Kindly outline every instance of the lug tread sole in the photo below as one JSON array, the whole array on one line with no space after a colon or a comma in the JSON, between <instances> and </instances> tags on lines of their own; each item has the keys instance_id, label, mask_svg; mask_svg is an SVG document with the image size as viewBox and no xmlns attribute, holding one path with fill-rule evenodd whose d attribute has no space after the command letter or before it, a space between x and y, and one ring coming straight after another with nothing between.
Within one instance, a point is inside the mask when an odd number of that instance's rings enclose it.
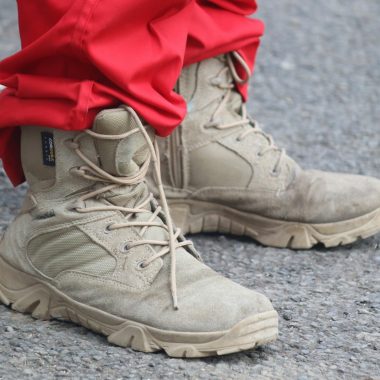
<instances>
[{"instance_id":1,"label":"lug tread sole","mask_svg":"<svg viewBox=\"0 0 380 380\"><path fill-rule=\"evenodd\" d=\"M350 244L358 240L367 238L380 232L380 208L368 214L352 219L333 223L319 224L311 224L296 222L276 220L240 211L221 205L207 202L188 200L176 200L170 199L169 203L175 224L186 234L191 234L205 232L214 232L249 237L267 246L296 249L309 249L318 244L322 244L327 248Z\"/></svg>"},{"instance_id":2,"label":"lug tread sole","mask_svg":"<svg viewBox=\"0 0 380 380\"><path fill-rule=\"evenodd\" d=\"M208 333L179 332L162 330L137 322L117 317L95 308L78 302L67 296L51 285L30 275L17 270L0 258L0 302L19 312L30 314L35 318L44 320L55 319L73 322L100 334L105 335L110 343L135 350L150 353L164 350L170 357L193 358L229 354L251 349L275 340L278 335L278 314L274 310L254 315L241 321L229 330ZM18 278L12 285L12 278ZM8 272L7 277L1 274ZM24 278L25 285L21 286Z\"/></svg>"}]
</instances>

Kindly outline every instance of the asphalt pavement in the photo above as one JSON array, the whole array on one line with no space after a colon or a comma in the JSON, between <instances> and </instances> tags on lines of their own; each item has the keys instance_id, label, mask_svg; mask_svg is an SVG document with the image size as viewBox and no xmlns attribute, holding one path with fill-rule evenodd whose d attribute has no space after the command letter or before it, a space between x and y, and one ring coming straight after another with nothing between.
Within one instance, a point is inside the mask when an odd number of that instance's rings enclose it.
<instances>
[{"instance_id":1,"label":"asphalt pavement","mask_svg":"<svg viewBox=\"0 0 380 380\"><path fill-rule=\"evenodd\" d=\"M67 378L74 379L228 379L380 379L380 235L348 246L328 249L318 247L310 251L290 251L263 247L250 240L216 235L198 235L192 237L208 265L243 285L259 290L269 296L280 315L280 336L277 342L256 350L228 356L198 360L169 359L163 354L145 354L109 345L105 338L69 323L35 321L29 316L22 315L0 305L0 379L32 378L39 379ZM266 35L262 42L255 74L251 84L250 111L287 151L305 167L380 176L380 2L376 0L357 1L351 0L316 1L312 0L262 0L258 16L266 22ZM0 0L0 59L16 51L19 46L15 0ZM25 191L25 186L14 189L0 170L0 229L5 228L17 211Z\"/></svg>"}]
</instances>

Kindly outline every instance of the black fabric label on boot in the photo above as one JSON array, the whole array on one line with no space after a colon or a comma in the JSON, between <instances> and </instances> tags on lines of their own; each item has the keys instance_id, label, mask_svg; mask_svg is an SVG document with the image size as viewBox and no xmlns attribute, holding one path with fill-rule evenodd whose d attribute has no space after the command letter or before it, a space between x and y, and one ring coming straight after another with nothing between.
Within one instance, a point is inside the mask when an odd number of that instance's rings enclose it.
<instances>
[{"instance_id":1,"label":"black fabric label on boot","mask_svg":"<svg viewBox=\"0 0 380 380\"><path fill-rule=\"evenodd\" d=\"M54 141L54 137L53 133L43 131L45 132L41 132L42 144L42 148L43 164L47 166L55 166L55 154Z\"/></svg>"}]
</instances>

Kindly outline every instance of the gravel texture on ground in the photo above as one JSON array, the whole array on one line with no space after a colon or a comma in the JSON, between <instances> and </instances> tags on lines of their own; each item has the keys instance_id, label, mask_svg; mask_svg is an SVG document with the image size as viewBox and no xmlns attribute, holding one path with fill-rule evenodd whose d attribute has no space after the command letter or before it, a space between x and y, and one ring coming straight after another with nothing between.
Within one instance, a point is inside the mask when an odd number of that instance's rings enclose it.
<instances>
[{"instance_id":1,"label":"gravel texture on ground","mask_svg":"<svg viewBox=\"0 0 380 380\"><path fill-rule=\"evenodd\" d=\"M380 236L345 247L330 249L317 248L310 251L289 251L263 247L249 240L215 235L199 235L192 237L208 265L243 285L260 290L271 298L280 315L280 336L277 342L260 349L230 356L197 360L168 359L164 354L145 354L109 345L105 338L69 323L34 321L31 317L19 314L0 305L0 379L26 378L47 379L55 378L108 379L361 379L380 379ZM380 2L376 0L357 1L351 0L316 1L312 0L263 0L259 16L266 22L267 28L260 52L251 91L250 110L289 152L306 167L317 167L322 169L367 174L380 177L379 101L380 97ZM0 0L0 59L17 50L18 41L15 0ZM0 182L0 228L5 228L17 211L26 187L13 189L2 172Z\"/></svg>"}]
</instances>

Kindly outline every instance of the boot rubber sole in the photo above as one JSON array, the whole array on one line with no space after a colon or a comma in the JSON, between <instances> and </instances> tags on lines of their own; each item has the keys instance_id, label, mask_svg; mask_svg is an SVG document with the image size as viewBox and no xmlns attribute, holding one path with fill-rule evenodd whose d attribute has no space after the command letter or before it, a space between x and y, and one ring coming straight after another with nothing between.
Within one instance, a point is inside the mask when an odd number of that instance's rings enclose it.
<instances>
[{"instance_id":1,"label":"boot rubber sole","mask_svg":"<svg viewBox=\"0 0 380 380\"><path fill-rule=\"evenodd\" d=\"M321 224L311 224L271 219L253 214L240 211L222 205L206 202L190 200L171 200L169 202L172 216L177 227L180 227L183 233L215 232L250 237L264 245L281 248L308 249L320 243L327 247L333 247L352 243L359 239L365 239L380 232L380 208L370 213L353 219L331 223Z\"/></svg>"},{"instance_id":2,"label":"boot rubber sole","mask_svg":"<svg viewBox=\"0 0 380 380\"><path fill-rule=\"evenodd\" d=\"M135 350L149 353L163 350L171 357L191 358L223 355L248 350L275 340L278 335L278 314L274 310L254 315L245 319L238 323L229 330L212 332L186 332L162 330L134 321L124 319L107 313L98 309L78 302L67 296L49 283L16 269L0 258L0 302L19 312L31 314L34 318L43 320L56 319L74 322L91 330L106 336L110 343L123 347L129 347Z\"/></svg>"}]
</instances>

